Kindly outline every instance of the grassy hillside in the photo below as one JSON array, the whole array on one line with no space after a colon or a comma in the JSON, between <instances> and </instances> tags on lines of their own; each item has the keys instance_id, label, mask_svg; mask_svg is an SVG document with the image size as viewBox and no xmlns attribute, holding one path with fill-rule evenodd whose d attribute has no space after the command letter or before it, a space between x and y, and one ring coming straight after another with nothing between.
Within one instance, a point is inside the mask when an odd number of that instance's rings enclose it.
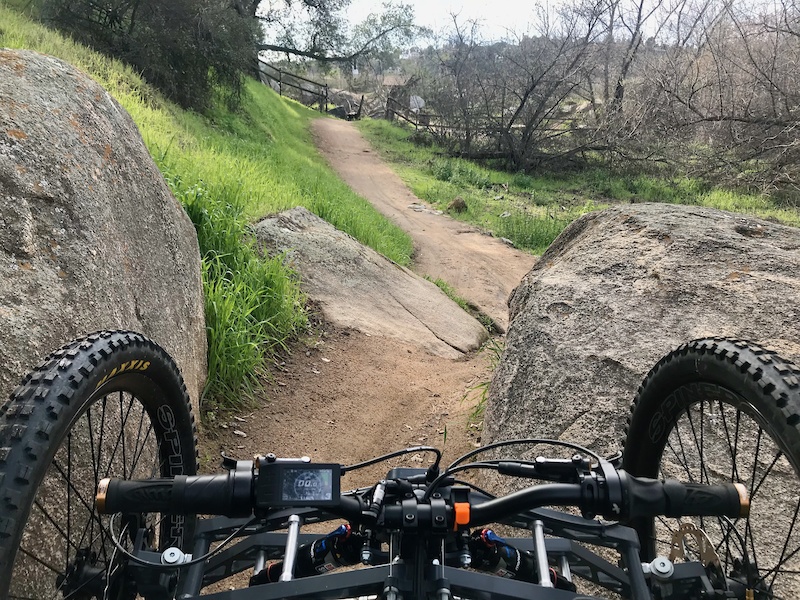
<instances>
[{"instance_id":1,"label":"grassy hillside","mask_svg":"<svg viewBox=\"0 0 800 600\"><path fill-rule=\"evenodd\" d=\"M417 135L412 128L399 126L383 121L362 121L360 129L382 153L416 195L444 211L456 197L461 197L467 208L464 212L449 210L451 216L476 224L496 235L511 239L516 246L538 254L544 250L569 222L584 213L622 202L664 202L705 206L752 215L800 227L800 213L796 208L764 195L741 194L730 190L710 187L699 180L682 177L660 179L644 175L616 176L600 170L565 175L551 174L515 174L483 167L463 159L448 157L433 146L413 143Z\"/></svg>"},{"instance_id":2,"label":"grassy hillside","mask_svg":"<svg viewBox=\"0 0 800 600\"><path fill-rule=\"evenodd\" d=\"M412 249L411 240L341 182L327 166L313 146L308 127L310 120L319 116L299 104L279 98L272 90L252 80L246 86L241 110L231 114L220 101L206 116L181 110L158 95L132 69L77 44L13 11L8 1L0 0L0 47L28 49L56 56L84 70L110 92L133 117L153 158L196 225L204 259L204 279L209 350L209 379L204 400L233 404L260 375L266 358L306 325L304 301L295 275L279 259L261 260L248 242L247 225L268 214L301 205L400 264L408 264Z\"/></svg>"}]
</instances>

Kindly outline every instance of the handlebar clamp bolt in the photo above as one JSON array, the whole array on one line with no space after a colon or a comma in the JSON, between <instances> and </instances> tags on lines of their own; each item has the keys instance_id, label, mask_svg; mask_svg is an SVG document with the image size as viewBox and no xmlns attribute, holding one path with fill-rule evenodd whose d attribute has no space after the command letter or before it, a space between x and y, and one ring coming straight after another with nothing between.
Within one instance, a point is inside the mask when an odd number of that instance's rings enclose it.
<instances>
[{"instance_id":1,"label":"handlebar clamp bolt","mask_svg":"<svg viewBox=\"0 0 800 600\"><path fill-rule=\"evenodd\" d=\"M415 519L415 515L410 513L409 513L405 515L405 520L409 522L413 522Z\"/></svg>"}]
</instances>

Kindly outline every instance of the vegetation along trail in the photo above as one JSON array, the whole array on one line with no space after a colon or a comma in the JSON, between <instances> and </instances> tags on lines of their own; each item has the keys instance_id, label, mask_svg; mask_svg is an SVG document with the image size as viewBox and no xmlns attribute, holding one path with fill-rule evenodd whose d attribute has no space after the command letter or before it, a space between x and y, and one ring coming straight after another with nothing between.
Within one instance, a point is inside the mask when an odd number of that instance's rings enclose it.
<instances>
[{"instance_id":1,"label":"vegetation along trail","mask_svg":"<svg viewBox=\"0 0 800 600\"><path fill-rule=\"evenodd\" d=\"M504 331L508 324L507 297L536 261L534 256L517 250L500 240L481 233L477 228L450 218L427 208L380 158L351 122L322 118L313 121L313 131L317 145L332 167L354 191L367 199L380 211L408 233L413 239L415 250L412 268L419 275L442 280L454 288L457 294L491 318Z\"/></svg>"},{"instance_id":2,"label":"vegetation along trail","mask_svg":"<svg viewBox=\"0 0 800 600\"><path fill-rule=\"evenodd\" d=\"M499 346L491 343L488 349L456 360L432 356L414 346L353 331L342 331L326 323L318 323L310 336L279 365L274 380L268 384L266 398L250 411L246 410L235 417L222 417L208 428L212 435L203 445L205 468L217 468L217 450L239 457L271 451L284 456L310 455L313 459L354 463L404 446L431 445L442 448L450 460L480 443L480 405ZM508 323L506 298L537 259L444 215L412 209L423 205L382 161L350 123L323 118L313 123L316 142L334 169L354 189L411 234L415 243L414 270L419 274L442 279L454 287L459 295L476 305L504 329ZM343 485L361 485L385 474L388 465L382 464L352 475L356 479ZM389 462L393 464L428 464L430 455L419 454Z\"/></svg>"}]
</instances>

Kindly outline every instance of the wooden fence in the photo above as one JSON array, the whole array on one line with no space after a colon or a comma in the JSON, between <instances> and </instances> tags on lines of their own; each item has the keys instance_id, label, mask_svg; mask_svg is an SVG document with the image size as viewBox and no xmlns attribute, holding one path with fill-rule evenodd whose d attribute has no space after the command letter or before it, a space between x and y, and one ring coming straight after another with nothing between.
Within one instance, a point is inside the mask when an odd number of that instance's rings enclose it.
<instances>
[{"instance_id":1,"label":"wooden fence","mask_svg":"<svg viewBox=\"0 0 800 600\"><path fill-rule=\"evenodd\" d=\"M279 94L288 96L308 106L318 105L319 112L326 112L328 103L329 93L327 84L320 83L279 69L259 59L258 69L262 80L267 79L266 83L270 84Z\"/></svg>"},{"instance_id":2,"label":"wooden fence","mask_svg":"<svg viewBox=\"0 0 800 600\"><path fill-rule=\"evenodd\" d=\"M422 127L427 129L430 125L432 115L425 113L410 111L412 110L393 98L389 97L386 104L385 119L390 121L396 118L407 122L417 128Z\"/></svg>"}]
</instances>

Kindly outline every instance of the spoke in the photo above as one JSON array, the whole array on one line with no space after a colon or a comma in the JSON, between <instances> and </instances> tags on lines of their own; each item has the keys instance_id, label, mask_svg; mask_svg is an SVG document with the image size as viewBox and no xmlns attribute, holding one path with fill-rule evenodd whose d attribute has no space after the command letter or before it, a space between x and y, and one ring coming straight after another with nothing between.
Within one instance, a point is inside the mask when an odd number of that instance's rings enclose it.
<instances>
[{"instance_id":1,"label":"spoke","mask_svg":"<svg viewBox=\"0 0 800 600\"><path fill-rule=\"evenodd\" d=\"M79 550L80 546L72 541L71 537L68 532L65 532L59 524L51 517L49 513L40 502L37 498L34 502L34 506L38 508L44 516L65 540L67 540L68 544L73 547L76 551ZM69 559L67 556L67 568L69 564Z\"/></svg>"},{"instance_id":2,"label":"spoke","mask_svg":"<svg viewBox=\"0 0 800 600\"><path fill-rule=\"evenodd\" d=\"M669 539L659 539L656 533L660 529L656 523L654 523L653 534L654 532L654 542L660 543L664 545L668 548L670 548L672 544L672 536L675 532L675 530L670 523L670 522L663 517L659 516L657 518L663 528L666 528L667 532L669 535Z\"/></svg>"},{"instance_id":3,"label":"spoke","mask_svg":"<svg viewBox=\"0 0 800 600\"><path fill-rule=\"evenodd\" d=\"M128 479L129 477L127 470L127 455L126 448L127 450L126 439L127 437L125 429L127 421L127 414L123 420L123 404L124 398L123 393L121 390L118 394L119 404L120 430L120 437L122 448L122 459L123 479ZM132 399L128 412L132 409L133 403Z\"/></svg>"},{"instance_id":4,"label":"spoke","mask_svg":"<svg viewBox=\"0 0 800 600\"><path fill-rule=\"evenodd\" d=\"M154 435L153 428L148 423L144 437L144 439L141 439L141 432L144 427L145 412L143 410L140 416L139 434L137 436L137 444L138 452L135 454L131 469L131 476L135 473L141 459L147 447L147 443L151 435ZM156 470L159 461L157 459L149 474L151 477L156 475ZM157 447L155 448L156 454L158 457L159 452Z\"/></svg>"},{"instance_id":5,"label":"spoke","mask_svg":"<svg viewBox=\"0 0 800 600\"><path fill-rule=\"evenodd\" d=\"M127 478L133 474L133 467L130 467L130 474L127 457L128 451L126 427L132 412L137 403L135 398L132 394L129 400L125 400L125 392L120 391L117 398L118 402L120 431L106 464L103 477L108 477L112 475L112 468L120 450L122 455L122 474L123 478ZM101 431L105 434L106 424L106 408L107 397L103 399L103 421L101 425ZM104 560L108 565L109 559L107 546L103 543L101 546ZM143 416L140 413L140 428L142 424ZM98 519L98 522L102 529L102 524Z\"/></svg>"},{"instance_id":6,"label":"spoke","mask_svg":"<svg viewBox=\"0 0 800 600\"><path fill-rule=\"evenodd\" d=\"M84 499L79 490L76 489L74 485L66 476L63 469L58 462L54 459L52 464L64 479L68 487L72 489L74 493L92 517L97 520L98 525L102 528L102 523L91 505Z\"/></svg>"},{"instance_id":7,"label":"spoke","mask_svg":"<svg viewBox=\"0 0 800 600\"><path fill-rule=\"evenodd\" d=\"M68 488L72 490L79 501L90 513L94 511L92 504L87 501L72 482L67 473L65 473L64 469L56 459L53 459L52 466L58 471Z\"/></svg>"},{"instance_id":8,"label":"spoke","mask_svg":"<svg viewBox=\"0 0 800 600\"><path fill-rule=\"evenodd\" d=\"M119 437L117 439L108 462L104 475L105 478L111 476L111 472L114 460L117 456L117 452L124 437L125 427L129 415L132 409L134 404L133 400L131 400L124 418L124 420L120 412L120 419L122 426ZM120 411L122 412L122 407L120 407Z\"/></svg>"},{"instance_id":9,"label":"spoke","mask_svg":"<svg viewBox=\"0 0 800 600\"><path fill-rule=\"evenodd\" d=\"M739 435L741 420L741 413L738 409L736 413L734 437L732 443L730 430L725 412L726 405L719 399L717 404L721 419L731 461L730 478L731 483L739 481L739 476L737 463L738 451ZM731 540L733 533L737 533L736 537L739 544L746 544L738 533L736 529L739 519L732 521L726 518L724 519L718 518L721 533L724 532L722 540L716 545L715 550L719 555L719 551L724 543L725 549L724 558L726 566L731 564L736 557L732 551ZM746 556L746 545L741 550L741 554Z\"/></svg>"},{"instance_id":10,"label":"spoke","mask_svg":"<svg viewBox=\"0 0 800 600\"><path fill-rule=\"evenodd\" d=\"M780 566L780 563L773 567L763 572L762 576L758 579L756 583L760 582L764 582L767 577L771 574L775 573ZM795 556L800 552L800 547L798 547L789 554L783 558L783 563L789 560ZM798 573L798 571L794 571L784 570L783 573Z\"/></svg>"},{"instance_id":11,"label":"spoke","mask_svg":"<svg viewBox=\"0 0 800 600\"><path fill-rule=\"evenodd\" d=\"M86 521L78 546L83 547L85 539L89 539L89 548L98 539L103 535L103 527L98 514L95 518L90 518ZM90 450L92 461L92 470L95 482L99 481L99 472L100 456L103 449L99 446L95 449L94 445L90 443ZM84 414L86 421L86 425L89 430L90 441L94 438L92 430L91 420L92 406L90 406ZM104 544L101 541L100 548L104 560L108 561L107 551ZM94 532L95 523L100 525L98 533ZM96 514L93 508L91 514ZM101 422L101 430L104 429Z\"/></svg>"},{"instance_id":12,"label":"spoke","mask_svg":"<svg viewBox=\"0 0 800 600\"><path fill-rule=\"evenodd\" d=\"M758 565L759 563L757 554L754 542L754 538L753 531L751 525L749 517L746 521L745 532L744 536L745 542L745 547L746 549L749 540L750 554L750 562L753 564Z\"/></svg>"},{"instance_id":13,"label":"spoke","mask_svg":"<svg viewBox=\"0 0 800 600\"><path fill-rule=\"evenodd\" d=\"M715 546L715 550L719 555L719 551L723 544L726 546L726 563L733 562L728 560L728 557L735 558L734 554L731 551L731 546L730 539L735 538L738 542L739 546L736 546L736 549L742 557L746 557L746 547L740 546L745 542L736 528L740 521L739 517L734 521L732 521L726 517L723 522L726 524L727 528L722 540ZM735 536L731 534L736 534Z\"/></svg>"},{"instance_id":14,"label":"spoke","mask_svg":"<svg viewBox=\"0 0 800 600\"><path fill-rule=\"evenodd\" d=\"M101 571L91 578L87 580L66 597L65 595L63 600L68 600L71 598L81 600L85 597L83 594L82 590L88 586L94 581L102 576L103 572Z\"/></svg>"},{"instance_id":15,"label":"spoke","mask_svg":"<svg viewBox=\"0 0 800 600\"><path fill-rule=\"evenodd\" d=\"M691 461L686 456L686 448L683 444L683 436L681 436L681 429L678 425L678 421L676 421L673 431L678 439L678 445L681 451L680 457L672 446L672 441L668 439L667 444L675 455L675 457L686 472L686 475L691 483L695 480L689 467Z\"/></svg>"},{"instance_id":16,"label":"spoke","mask_svg":"<svg viewBox=\"0 0 800 600\"><path fill-rule=\"evenodd\" d=\"M772 469L778 461L783 455L783 454L780 450L767 468L766 471L757 484L752 488L750 495L751 503L753 498L759 490L766 478L772 470Z\"/></svg>"},{"instance_id":17,"label":"spoke","mask_svg":"<svg viewBox=\"0 0 800 600\"><path fill-rule=\"evenodd\" d=\"M36 562L58 575L64 576L66 574L55 567L54 567L41 559L27 550L23 547L20 547L18 550Z\"/></svg>"},{"instance_id":18,"label":"spoke","mask_svg":"<svg viewBox=\"0 0 800 600\"><path fill-rule=\"evenodd\" d=\"M701 465L705 464L704 460L703 451L705 447L705 434L704 425L705 419L704 410L705 402L701 401L699 402L700 414L699 423L700 437L699 448ZM706 479L705 483L711 483L706 472ZM703 483L702 478L703 470L701 473L701 483Z\"/></svg>"},{"instance_id":19,"label":"spoke","mask_svg":"<svg viewBox=\"0 0 800 600\"><path fill-rule=\"evenodd\" d=\"M92 423L92 415L93 409L97 402L87 408L86 415L90 438L92 461L92 467L94 474L94 481L99 482L101 478L100 474L102 459L102 454L104 446L107 399L105 396L100 400L100 411L99 438L96 445L93 443L94 435ZM94 520L90 520L90 539L94 539ZM98 520L98 524L102 527Z\"/></svg>"},{"instance_id":20,"label":"spoke","mask_svg":"<svg viewBox=\"0 0 800 600\"><path fill-rule=\"evenodd\" d=\"M702 419L703 401L699 401L701 414L700 418L701 428L701 438L698 442L698 437L696 428L690 412L691 406L688 406L685 411L689 424L692 435L698 454L700 473L700 483L708 483L709 479L704 458L702 440ZM704 517L700 516L699 519L701 529L705 530L705 522Z\"/></svg>"},{"instance_id":21,"label":"spoke","mask_svg":"<svg viewBox=\"0 0 800 600\"><path fill-rule=\"evenodd\" d=\"M755 489L755 480L757 469L758 463L758 459L760 452L761 441L763 430L759 427L757 436L756 441L756 447L754 455L753 464L752 475L751 473L750 490Z\"/></svg>"},{"instance_id":22,"label":"spoke","mask_svg":"<svg viewBox=\"0 0 800 600\"><path fill-rule=\"evenodd\" d=\"M752 473L751 473L749 489L753 490L755 485L755 481L758 463L758 457L760 452L761 438L764 431L758 426L758 433L756 437L756 446L753 459ZM745 548L747 548L748 543L748 539L750 539L750 546L752 550L752 558L756 565L758 563L754 545L752 538L752 529L750 526L749 518L745 530ZM751 502L752 500L752 493L751 495Z\"/></svg>"},{"instance_id":23,"label":"spoke","mask_svg":"<svg viewBox=\"0 0 800 600\"><path fill-rule=\"evenodd\" d=\"M789 557L784 558L786 554L794 527L798 517L798 513L800 512L800 498L794 510L793 517L781 553L780 557L774 571L769 587L771 589L775 582L775 580L778 574L778 569Z\"/></svg>"},{"instance_id":24,"label":"spoke","mask_svg":"<svg viewBox=\"0 0 800 600\"><path fill-rule=\"evenodd\" d=\"M95 455L94 433L92 426L92 411L91 406L87 408L85 415L86 417L89 442L89 448L91 456L93 473L95 481L99 481L99 456ZM98 445L98 453L99 455L99 450L102 446Z\"/></svg>"},{"instance_id":25,"label":"spoke","mask_svg":"<svg viewBox=\"0 0 800 600\"><path fill-rule=\"evenodd\" d=\"M727 421L725 414L724 406L721 400L718 400L718 406L721 417L723 428L732 460L731 461L731 481L735 482L739 481L739 477L736 460L738 444L738 418L737 421L737 425L735 443L731 443L731 436Z\"/></svg>"},{"instance_id":26,"label":"spoke","mask_svg":"<svg viewBox=\"0 0 800 600\"><path fill-rule=\"evenodd\" d=\"M688 466L688 462L686 458L685 453L681 443L681 450L683 455L683 459L677 452L673 446L671 441L668 440L667 446L675 456L675 457L686 472L688 478L692 482L693 478ZM680 436L679 441L680 443Z\"/></svg>"},{"instance_id":27,"label":"spoke","mask_svg":"<svg viewBox=\"0 0 800 600\"><path fill-rule=\"evenodd\" d=\"M136 471L136 467L138 466L138 462L142 455L145 449L145 440L142 440L142 435L144 427L144 423L146 412L143 407L140 407L139 418L137 429L136 439L134 443L134 455L131 467L131 478ZM145 435L149 436L149 428Z\"/></svg>"},{"instance_id":28,"label":"spoke","mask_svg":"<svg viewBox=\"0 0 800 600\"><path fill-rule=\"evenodd\" d=\"M738 456L738 450L739 436L741 424L741 418L742 414L740 410L736 411L735 436L735 441L734 450L735 456ZM738 475L738 468L737 473Z\"/></svg>"},{"instance_id":29,"label":"spoke","mask_svg":"<svg viewBox=\"0 0 800 600\"><path fill-rule=\"evenodd\" d=\"M763 581L771 574L776 573L782 564L791 559L795 556L800 552L800 546L790 553L784 557L783 556L782 562L777 564L773 567L765 571L764 572L762 577L757 581ZM779 572L786 573L798 573L799 571L783 570Z\"/></svg>"},{"instance_id":30,"label":"spoke","mask_svg":"<svg viewBox=\"0 0 800 600\"><path fill-rule=\"evenodd\" d=\"M695 425L690 413L690 407L687 407L685 412L687 417L695 444L695 446L698 450L700 467L700 483L704 483L704 475L706 484L709 480L709 478L703 454L703 447L701 441L698 441L697 431L696 430ZM702 408L702 402L700 402L701 406Z\"/></svg>"}]
</instances>

